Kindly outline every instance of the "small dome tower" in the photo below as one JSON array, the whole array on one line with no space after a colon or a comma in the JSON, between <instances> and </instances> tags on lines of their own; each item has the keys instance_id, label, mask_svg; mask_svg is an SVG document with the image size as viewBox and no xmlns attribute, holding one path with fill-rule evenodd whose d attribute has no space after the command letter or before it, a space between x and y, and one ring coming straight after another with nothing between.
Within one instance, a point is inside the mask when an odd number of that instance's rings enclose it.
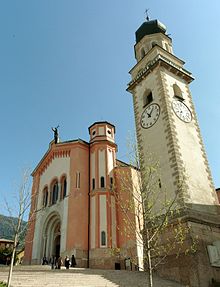
<instances>
[{"instance_id":1,"label":"small dome tower","mask_svg":"<svg viewBox=\"0 0 220 287\"><path fill-rule=\"evenodd\" d=\"M90 258L92 266L99 268L102 266L104 259L106 268L111 268L110 257L111 252L109 252L109 256L106 257L107 252L103 251L106 249L116 247L117 240L116 219L116 205L113 187L114 187L114 170L116 163L116 154L117 146L114 141L115 129L114 125L107 122L97 122L89 127L90 139L90 214Z\"/></svg>"}]
</instances>

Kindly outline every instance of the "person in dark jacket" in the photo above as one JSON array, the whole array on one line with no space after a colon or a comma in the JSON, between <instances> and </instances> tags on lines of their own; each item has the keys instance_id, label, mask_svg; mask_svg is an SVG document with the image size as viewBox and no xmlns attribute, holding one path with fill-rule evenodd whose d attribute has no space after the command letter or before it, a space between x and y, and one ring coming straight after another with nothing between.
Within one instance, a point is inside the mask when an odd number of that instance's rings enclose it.
<instances>
[{"instance_id":1,"label":"person in dark jacket","mask_svg":"<svg viewBox=\"0 0 220 287\"><path fill-rule=\"evenodd\" d=\"M70 260L68 256L67 257L66 255L64 264L67 270L68 269L69 269L70 264Z\"/></svg>"},{"instance_id":2,"label":"person in dark jacket","mask_svg":"<svg viewBox=\"0 0 220 287\"><path fill-rule=\"evenodd\" d=\"M52 269L54 269L56 262L55 263L56 260L54 255L53 255L50 260L51 268Z\"/></svg>"},{"instance_id":3,"label":"person in dark jacket","mask_svg":"<svg viewBox=\"0 0 220 287\"><path fill-rule=\"evenodd\" d=\"M57 269L61 269L62 263L63 265L62 257L60 256L57 260Z\"/></svg>"},{"instance_id":4,"label":"person in dark jacket","mask_svg":"<svg viewBox=\"0 0 220 287\"><path fill-rule=\"evenodd\" d=\"M71 266L74 267L76 266L76 262L74 254L73 254L71 258Z\"/></svg>"}]
</instances>

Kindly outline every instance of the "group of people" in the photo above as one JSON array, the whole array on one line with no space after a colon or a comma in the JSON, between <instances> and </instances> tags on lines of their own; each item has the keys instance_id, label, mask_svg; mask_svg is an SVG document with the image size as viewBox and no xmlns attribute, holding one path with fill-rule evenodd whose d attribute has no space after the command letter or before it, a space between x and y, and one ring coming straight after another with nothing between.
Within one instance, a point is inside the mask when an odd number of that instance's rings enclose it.
<instances>
[{"instance_id":1,"label":"group of people","mask_svg":"<svg viewBox=\"0 0 220 287\"><path fill-rule=\"evenodd\" d=\"M71 267L75 267L76 266L76 262L74 254L71 257L71 261L69 257L70 256L66 256L64 260L64 263L62 258L60 255L59 257L53 256L50 258L49 263L51 265L51 269L61 269L61 265L62 267L63 263L67 270L68 269ZM43 257L42 261L42 265L44 265L48 264L48 261L46 257Z\"/></svg>"}]
</instances>

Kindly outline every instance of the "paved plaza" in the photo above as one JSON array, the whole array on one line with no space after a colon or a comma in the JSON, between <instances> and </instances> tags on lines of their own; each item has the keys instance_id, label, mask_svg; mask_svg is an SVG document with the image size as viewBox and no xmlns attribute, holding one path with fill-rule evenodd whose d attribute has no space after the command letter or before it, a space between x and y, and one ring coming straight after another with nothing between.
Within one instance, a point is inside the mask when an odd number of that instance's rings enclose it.
<instances>
[{"instance_id":1,"label":"paved plaza","mask_svg":"<svg viewBox=\"0 0 220 287\"><path fill-rule=\"evenodd\" d=\"M120 287L147 287L146 278L146 274L143 272L137 272L113 270L105 270L85 269L77 268L66 270L67 269L55 270L51 270L49 266L16 266L13 273L12 286L15 287L32 287L36 286L41 287L45 286L50 287ZM174 282L155 277L155 287L181 287L185 286ZM0 267L0 281L6 281L8 272L8 268L4 267Z\"/></svg>"}]
</instances>

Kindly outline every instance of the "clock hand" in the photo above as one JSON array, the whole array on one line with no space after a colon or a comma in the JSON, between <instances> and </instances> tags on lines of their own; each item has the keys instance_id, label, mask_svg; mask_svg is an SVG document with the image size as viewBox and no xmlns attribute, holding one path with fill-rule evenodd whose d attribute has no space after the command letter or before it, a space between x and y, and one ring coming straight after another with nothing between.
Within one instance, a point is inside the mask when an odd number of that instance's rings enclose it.
<instances>
[{"instance_id":1,"label":"clock hand","mask_svg":"<svg viewBox=\"0 0 220 287\"><path fill-rule=\"evenodd\" d=\"M153 111L153 106L150 112L150 117Z\"/></svg>"}]
</instances>

